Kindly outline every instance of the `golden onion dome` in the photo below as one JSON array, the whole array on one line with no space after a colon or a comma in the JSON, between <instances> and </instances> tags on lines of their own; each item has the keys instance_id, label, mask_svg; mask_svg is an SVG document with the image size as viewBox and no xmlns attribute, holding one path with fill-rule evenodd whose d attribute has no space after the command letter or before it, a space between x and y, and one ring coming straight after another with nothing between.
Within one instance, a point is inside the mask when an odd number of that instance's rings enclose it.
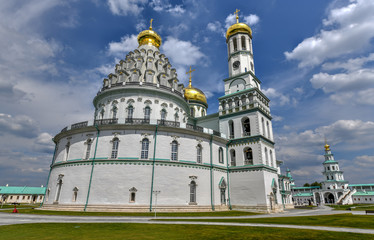
<instances>
[{"instance_id":1,"label":"golden onion dome","mask_svg":"<svg viewBox=\"0 0 374 240\"><path fill-rule=\"evenodd\" d=\"M226 39L227 41L229 37L237 33L245 33L249 34L250 38L252 38L252 31L250 27L247 24L243 23L239 23L239 18L238 14L239 10L237 9L235 13L236 15L236 23L229 27L226 33Z\"/></svg>"},{"instance_id":2,"label":"golden onion dome","mask_svg":"<svg viewBox=\"0 0 374 240\"><path fill-rule=\"evenodd\" d=\"M326 151L330 151L330 147L326 142L325 146L324 146Z\"/></svg>"},{"instance_id":3,"label":"golden onion dome","mask_svg":"<svg viewBox=\"0 0 374 240\"><path fill-rule=\"evenodd\" d=\"M192 70L191 68L190 66L190 71L189 71L185 74L190 74L188 87L184 88L184 96L187 101L196 101L201 102L206 105L207 105L207 102L205 94L199 89L197 88L192 87L191 74L191 73L196 70Z\"/></svg>"},{"instance_id":4,"label":"golden onion dome","mask_svg":"<svg viewBox=\"0 0 374 240\"><path fill-rule=\"evenodd\" d=\"M139 45L139 46L144 45L152 45L158 48L161 46L162 40L160 36L154 31L152 29L152 23L153 19L151 19L150 24L149 30L145 30L139 33L138 37L137 38Z\"/></svg>"},{"instance_id":5,"label":"golden onion dome","mask_svg":"<svg viewBox=\"0 0 374 240\"><path fill-rule=\"evenodd\" d=\"M207 105L207 102L205 94L199 89L197 88L195 88L190 85L184 89L184 96L186 100L190 101L190 100L202 102Z\"/></svg>"}]
</instances>

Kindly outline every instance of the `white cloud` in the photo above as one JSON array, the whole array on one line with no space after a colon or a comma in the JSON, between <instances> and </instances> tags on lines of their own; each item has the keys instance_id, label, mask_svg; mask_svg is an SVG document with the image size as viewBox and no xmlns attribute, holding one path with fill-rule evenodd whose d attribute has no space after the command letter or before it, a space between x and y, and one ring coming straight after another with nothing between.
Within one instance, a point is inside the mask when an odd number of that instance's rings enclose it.
<instances>
[{"instance_id":1,"label":"white cloud","mask_svg":"<svg viewBox=\"0 0 374 240\"><path fill-rule=\"evenodd\" d=\"M226 17L225 22L225 28L227 29L232 25L236 23L236 14L230 14Z\"/></svg>"},{"instance_id":2,"label":"white cloud","mask_svg":"<svg viewBox=\"0 0 374 240\"><path fill-rule=\"evenodd\" d=\"M55 145L52 140L53 137L48 133L42 132L44 133L40 133L34 142L34 150L38 151L39 152L49 153L52 154L54 150Z\"/></svg>"},{"instance_id":3,"label":"white cloud","mask_svg":"<svg viewBox=\"0 0 374 240\"><path fill-rule=\"evenodd\" d=\"M367 168L372 168L370 169L374 168L374 156L364 155L360 156L358 156L354 159L354 163L362 167Z\"/></svg>"},{"instance_id":4,"label":"white cloud","mask_svg":"<svg viewBox=\"0 0 374 240\"><path fill-rule=\"evenodd\" d=\"M330 70L343 69L349 71L353 71L358 70L363 67L366 63L373 62L374 60L374 53L372 53L367 56L368 57L359 57L351 59L350 59L347 61L338 61L325 63L322 65L322 69L325 70Z\"/></svg>"},{"instance_id":5,"label":"white cloud","mask_svg":"<svg viewBox=\"0 0 374 240\"><path fill-rule=\"evenodd\" d=\"M178 65L186 66L195 65L201 59L205 57L205 55L201 52L199 47L192 44L191 42L187 41L180 40L176 38L172 37L168 37L167 39L161 47L161 49L165 54L165 55L171 59L171 63Z\"/></svg>"},{"instance_id":6,"label":"white cloud","mask_svg":"<svg viewBox=\"0 0 374 240\"><path fill-rule=\"evenodd\" d=\"M138 47L137 35L127 35L123 37L122 37L120 41L121 42L110 42L108 46L108 52L109 54L117 57L124 58L126 54L130 51L132 51Z\"/></svg>"},{"instance_id":7,"label":"white cloud","mask_svg":"<svg viewBox=\"0 0 374 240\"><path fill-rule=\"evenodd\" d=\"M138 32L140 32L144 30L146 30L147 27L144 20L141 20L141 21L137 23L135 27Z\"/></svg>"},{"instance_id":8,"label":"white cloud","mask_svg":"<svg viewBox=\"0 0 374 240\"><path fill-rule=\"evenodd\" d=\"M289 96L287 96L277 91L277 90L273 88L269 88L267 89L262 89L262 91L268 98L272 99L271 103L273 104L277 104L281 106L292 103Z\"/></svg>"},{"instance_id":9,"label":"white cloud","mask_svg":"<svg viewBox=\"0 0 374 240\"><path fill-rule=\"evenodd\" d=\"M254 14L249 14L251 15L240 15L239 18L239 22L243 22L250 26L251 27L253 27L253 25L256 25L259 21L260 20L258 16ZM235 23L236 23L236 14L231 14L227 16L225 20L225 26L226 30L228 28ZM243 19L244 19L244 21L240 20Z\"/></svg>"},{"instance_id":10,"label":"white cloud","mask_svg":"<svg viewBox=\"0 0 374 240\"><path fill-rule=\"evenodd\" d=\"M244 21L247 25L251 26L256 25L259 21L260 20L258 16L253 14L251 14L247 16L244 16Z\"/></svg>"},{"instance_id":11,"label":"white cloud","mask_svg":"<svg viewBox=\"0 0 374 240\"><path fill-rule=\"evenodd\" d=\"M39 130L38 126L35 120L34 120L28 116L22 115L16 116L14 117L8 114L0 113L0 127L1 131L0 135L1 135L6 132L7 133L13 134L17 136L23 137L30 138L36 137L36 135Z\"/></svg>"},{"instance_id":12,"label":"white cloud","mask_svg":"<svg viewBox=\"0 0 374 240\"><path fill-rule=\"evenodd\" d=\"M368 47L372 38L374 37L374 10L374 1L356 0L352 0L349 5L331 10L327 19L322 20L326 29L321 29L320 33L315 36L305 39L295 48L290 52L285 52L285 55L288 60L299 60L299 67L315 66L324 62L325 60L338 57L345 54L356 53Z\"/></svg>"},{"instance_id":13,"label":"white cloud","mask_svg":"<svg viewBox=\"0 0 374 240\"><path fill-rule=\"evenodd\" d=\"M170 4L169 0L152 0L149 5L153 8L154 11L159 12L168 12L175 16L182 15L185 11L185 10L182 5L174 5Z\"/></svg>"},{"instance_id":14,"label":"white cloud","mask_svg":"<svg viewBox=\"0 0 374 240\"><path fill-rule=\"evenodd\" d=\"M364 68L350 71L347 73L340 73L334 74L322 73L314 74L310 81L313 87L317 89L322 89L326 93L331 93L330 98L335 102L339 104L361 104L374 105L374 95L373 97L374 89L374 70L370 68Z\"/></svg>"},{"instance_id":15,"label":"white cloud","mask_svg":"<svg viewBox=\"0 0 374 240\"><path fill-rule=\"evenodd\" d=\"M144 8L143 6L149 1L147 0L108 0L108 4L111 11L114 15L121 15L126 16L131 14L132 15L137 15L141 13Z\"/></svg>"},{"instance_id":16,"label":"white cloud","mask_svg":"<svg viewBox=\"0 0 374 240\"><path fill-rule=\"evenodd\" d=\"M222 26L220 22L218 21L214 21L216 22L212 22L208 23L207 28L209 31L216 32L221 32L222 30Z\"/></svg>"},{"instance_id":17,"label":"white cloud","mask_svg":"<svg viewBox=\"0 0 374 240\"><path fill-rule=\"evenodd\" d=\"M319 88L323 89L323 91L327 93L341 91L355 90L366 89L369 87L374 87L374 69L360 69L360 70L348 73L340 73L331 75L327 73L322 73L314 74L310 81L313 87L317 89Z\"/></svg>"}]
</instances>

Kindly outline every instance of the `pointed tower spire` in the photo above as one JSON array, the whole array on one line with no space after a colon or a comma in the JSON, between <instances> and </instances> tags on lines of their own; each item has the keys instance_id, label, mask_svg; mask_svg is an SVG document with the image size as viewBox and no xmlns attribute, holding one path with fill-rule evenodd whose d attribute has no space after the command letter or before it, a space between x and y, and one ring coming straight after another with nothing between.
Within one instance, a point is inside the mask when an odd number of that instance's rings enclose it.
<instances>
[{"instance_id":1,"label":"pointed tower spire","mask_svg":"<svg viewBox=\"0 0 374 240\"><path fill-rule=\"evenodd\" d=\"M192 84L192 74L191 73L196 70L191 68L193 67L190 66L190 70L185 73L188 74L189 74L189 86L187 87L191 88Z\"/></svg>"},{"instance_id":2,"label":"pointed tower spire","mask_svg":"<svg viewBox=\"0 0 374 240\"><path fill-rule=\"evenodd\" d=\"M233 13L236 14L236 23L239 23L239 15L238 14L240 10L239 9L235 9L237 10Z\"/></svg>"}]
</instances>

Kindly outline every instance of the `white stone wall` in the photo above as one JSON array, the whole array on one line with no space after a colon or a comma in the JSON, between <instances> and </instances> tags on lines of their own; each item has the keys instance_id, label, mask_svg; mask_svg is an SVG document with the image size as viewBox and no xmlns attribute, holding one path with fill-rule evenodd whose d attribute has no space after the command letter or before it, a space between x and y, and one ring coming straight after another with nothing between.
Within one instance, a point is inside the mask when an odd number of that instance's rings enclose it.
<instances>
[{"instance_id":1,"label":"white stone wall","mask_svg":"<svg viewBox=\"0 0 374 240\"><path fill-rule=\"evenodd\" d=\"M158 93L155 91L151 94L138 91L131 91L131 88L125 93L113 94L102 98L98 101L96 113L96 119L106 119L113 118L113 107L117 107L117 114L116 118L120 119L119 121L125 122L124 120L129 117L128 109L131 105L133 108L133 114L132 118L144 119L145 115L145 108L150 107L150 119L161 120L161 111L166 110L166 116L165 120L169 121L186 122L188 117L189 111L187 104L181 100L177 101L166 94Z\"/></svg>"},{"instance_id":2,"label":"white stone wall","mask_svg":"<svg viewBox=\"0 0 374 240\"><path fill-rule=\"evenodd\" d=\"M154 131L144 130L102 130L100 134L96 151L96 162L92 176L89 204L100 204L145 205L149 204L152 178L152 162L155 142ZM211 205L210 176L210 135L198 136L159 130L157 134L155 175L154 176L154 189L162 192L158 197L158 204L165 205L185 205L189 197L189 185L191 176L196 177L197 189L197 205ZM63 176L60 196L58 200L58 204L85 204L87 197L90 176L92 167L91 162L82 157L85 156L87 135L93 139L90 158L93 159L97 137L95 132L87 132L74 134L64 137L59 140L55 164L52 169L48 188L50 189L46 204L53 204L56 200L59 176ZM227 178L226 165L226 151L225 144L213 140L212 145L212 165L224 170L212 170L212 176L214 204L220 204L220 193L218 184L222 177ZM140 161L141 147L141 140L145 137L149 139L149 146L148 159ZM178 150L178 161L174 162L170 160L171 156L171 144L172 140L177 140L179 145ZM117 159L111 159L112 145L111 141L115 136L120 140ZM197 164L197 151L196 147L199 143L202 147L202 164ZM136 188L136 202L130 202L130 188ZM67 161L65 161L65 147L68 140L71 144ZM221 146L223 150L224 163L219 162L218 151ZM74 189L78 189L77 199L73 202Z\"/></svg>"},{"instance_id":3,"label":"white stone wall","mask_svg":"<svg viewBox=\"0 0 374 240\"><path fill-rule=\"evenodd\" d=\"M352 196L353 204L373 204L374 202L374 194L369 195L369 194L365 195L356 195Z\"/></svg>"}]
</instances>

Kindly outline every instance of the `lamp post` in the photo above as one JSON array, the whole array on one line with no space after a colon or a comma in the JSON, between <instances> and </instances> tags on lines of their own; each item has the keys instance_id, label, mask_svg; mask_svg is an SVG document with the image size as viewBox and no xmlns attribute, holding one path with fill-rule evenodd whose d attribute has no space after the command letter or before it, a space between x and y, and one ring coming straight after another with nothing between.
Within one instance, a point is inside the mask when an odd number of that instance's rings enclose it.
<instances>
[{"instance_id":1,"label":"lamp post","mask_svg":"<svg viewBox=\"0 0 374 240\"><path fill-rule=\"evenodd\" d=\"M161 191L157 190L155 190L154 189L153 194L155 194L155 208L154 206L155 214L155 219L157 216L156 215L157 203L157 199L158 193L159 195Z\"/></svg>"}]
</instances>

